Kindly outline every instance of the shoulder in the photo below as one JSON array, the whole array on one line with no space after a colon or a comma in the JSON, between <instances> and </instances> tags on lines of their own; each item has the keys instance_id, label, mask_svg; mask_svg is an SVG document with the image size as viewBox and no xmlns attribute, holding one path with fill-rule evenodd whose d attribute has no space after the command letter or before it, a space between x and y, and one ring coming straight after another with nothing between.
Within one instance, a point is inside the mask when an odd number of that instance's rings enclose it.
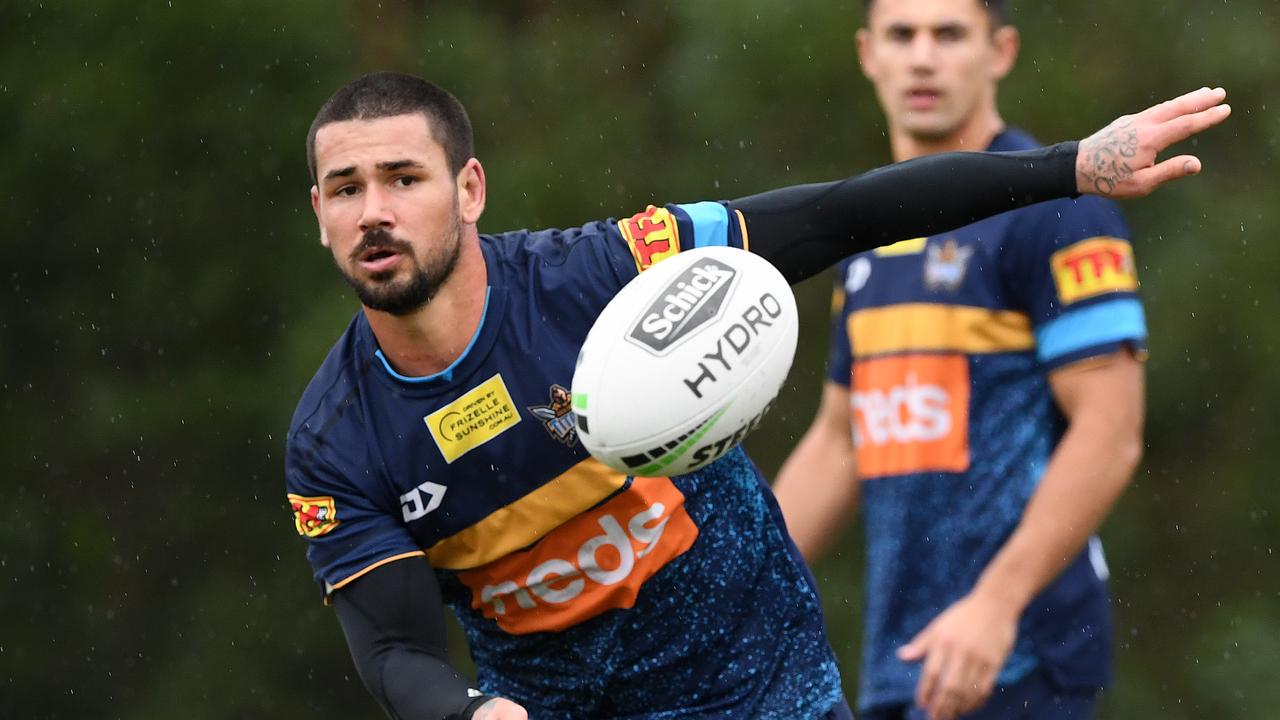
<instances>
[{"instance_id":1,"label":"shoulder","mask_svg":"<svg viewBox=\"0 0 1280 720\"><path fill-rule=\"evenodd\" d=\"M568 258L570 253L581 245L605 240L618 233L615 223L607 220L589 222L581 226L562 229L552 228L536 230L522 229L493 234L481 235L481 241L487 256L501 265L526 265L532 262L541 262L560 265Z\"/></svg>"},{"instance_id":2,"label":"shoulder","mask_svg":"<svg viewBox=\"0 0 1280 720\"><path fill-rule=\"evenodd\" d=\"M636 273L630 254L615 220L606 219L564 229L520 230L480 236L490 274L490 285L520 288L532 286L557 287L567 284L596 285L615 289Z\"/></svg>"},{"instance_id":3,"label":"shoulder","mask_svg":"<svg viewBox=\"0 0 1280 720\"><path fill-rule=\"evenodd\" d=\"M1028 207L1023 210L1020 225L1034 237L1055 245L1067 244L1092 237L1105 236L1129 239L1130 232L1120 206L1112 200L1095 196L1082 196L1077 198L1064 198Z\"/></svg>"},{"instance_id":4,"label":"shoulder","mask_svg":"<svg viewBox=\"0 0 1280 720\"><path fill-rule=\"evenodd\" d=\"M358 312L328 354L300 397L291 421L287 444L290 454L306 446L314 446L326 431L331 429L337 419L359 413L360 376L368 370L368 365L373 360L372 351L363 354L360 349L362 332L367 331L367 324L362 314Z\"/></svg>"}]
</instances>

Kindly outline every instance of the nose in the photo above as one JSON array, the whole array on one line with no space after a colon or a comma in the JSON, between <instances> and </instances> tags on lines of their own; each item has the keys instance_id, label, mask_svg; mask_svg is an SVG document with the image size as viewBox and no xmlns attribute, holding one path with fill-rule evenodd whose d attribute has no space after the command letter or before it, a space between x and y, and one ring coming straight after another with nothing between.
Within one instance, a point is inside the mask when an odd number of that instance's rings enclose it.
<instances>
[{"instance_id":1,"label":"nose","mask_svg":"<svg viewBox=\"0 0 1280 720\"><path fill-rule=\"evenodd\" d=\"M927 32L918 32L912 39L910 50L910 59L913 69L919 72L927 72L932 70L936 64L937 54L937 45Z\"/></svg>"},{"instance_id":2,"label":"nose","mask_svg":"<svg viewBox=\"0 0 1280 720\"><path fill-rule=\"evenodd\" d=\"M366 232L377 227L388 228L394 226L394 215L391 210L387 193L372 182L364 191L364 202L359 222L360 232Z\"/></svg>"}]
</instances>

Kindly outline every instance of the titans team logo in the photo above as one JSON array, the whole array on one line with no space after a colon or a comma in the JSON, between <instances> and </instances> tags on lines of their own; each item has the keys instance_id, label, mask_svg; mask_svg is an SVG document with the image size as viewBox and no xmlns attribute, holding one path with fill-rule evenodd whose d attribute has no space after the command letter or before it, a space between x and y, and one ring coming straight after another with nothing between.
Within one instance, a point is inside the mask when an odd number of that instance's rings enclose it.
<instances>
[{"instance_id":1,"label":"titans team logo","mask_svg":"<svg viewBox=\"0 0 1280 720\"><path fill-rule=\"evenodd\" d=\"M530 413L543 422L544 426L552 437L570 447L575 446L578 440L575 425L576 421L571 405L571 392L559 384L552 384L549 389L550 403L546 405L527 406Z\"/></svg>"},{"instance_id":2,"label":"titans team logo","mask_svg":"<svg viewBox=\"0 0 1280 720\"><path fill-rule=\"evenodd\" d=\"M943 245L931 244L927 247L924 269L924 279L926 287L932 291L956 291L963 282L969 261L974 251L972 247L960 246L954 238L948 238Z\"/></svg>"}]
</instances>

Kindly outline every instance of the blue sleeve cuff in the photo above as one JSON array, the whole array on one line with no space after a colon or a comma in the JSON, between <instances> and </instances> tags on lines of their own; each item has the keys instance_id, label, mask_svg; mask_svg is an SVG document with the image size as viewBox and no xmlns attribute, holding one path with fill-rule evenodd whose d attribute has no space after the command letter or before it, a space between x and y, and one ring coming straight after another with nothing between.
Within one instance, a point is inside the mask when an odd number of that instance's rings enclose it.
<instances>
[{"instance_id":1,"label":"blue sleeve cuff","mask_svg":"<svg viewBox=\"0 0 1280 720\"><path fill-rule=\"evenodd\" d=\"M1123 298L1094 304L1068 312L1038 327L1035 332L1037 344L1037 356L1041 363L1054 366L1113 351L1118 345L1131 344L1139 348L1145 348L1147 332L1143 307L1137 298ZM1096 353L1087 352L1096 348Z\"/></svg>"}]
</instances>

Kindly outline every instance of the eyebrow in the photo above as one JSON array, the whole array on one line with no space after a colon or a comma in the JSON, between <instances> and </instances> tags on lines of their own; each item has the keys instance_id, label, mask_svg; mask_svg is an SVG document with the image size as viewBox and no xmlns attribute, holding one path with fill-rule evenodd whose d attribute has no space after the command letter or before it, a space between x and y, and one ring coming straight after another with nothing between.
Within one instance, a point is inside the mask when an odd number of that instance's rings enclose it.
<instances>
[{"instance_id":1,"label":"eyebrow","mask_svg":"<svg viewBox=\"0 0 1280 720\"><path fill-rule=\"evenodd\" d=\"M425 166L415 160L403 159L401 160L380 162L375 166L379 169L385 171L393 171L406 168L415 168L420 169Z\"/></svg>"},{"instance_id":2,"label":"eyebrow","mask_svg":"<svg viewBox=\"0 0 1280 720\"><path fill-rule=\"evenodd\" d=\"M326 181L333 178L346 177L353 175L356 169L355 166L348 166L346 167L332 170L325 174L323 179Z\"/></svg>"},{"instance_id":3,"label":"eyebrow","mask_svg":"<svg viewBox=\"0 0 1280 720\"><path fill-rule=\"evenodd\" d=\"M420 169L426 167L417 161L408 159L403 159L399 160L378 162L375 167L381 171L390 172L406 168L413 168ZM335 178L349 177L355 174L357 167L353 165L332 170L325 174L324 179L325 181Z\"/></svg>"},{"instance_id":4,"label":"eyebrow","mask_svg":"<svg viewBox=\"0 0 1280 720\"><path fill-rule=\"evenodd\" d=\"M958 30L963 32L968 31L969 26L959 21L945 21L935 25L927 26L919 26L904 22L892 22L887 26L887 30L894 32L911 32L913 33L922 28L928 31L935 33L948 30L954 31Z\"/></svg>"}]
</instances>

